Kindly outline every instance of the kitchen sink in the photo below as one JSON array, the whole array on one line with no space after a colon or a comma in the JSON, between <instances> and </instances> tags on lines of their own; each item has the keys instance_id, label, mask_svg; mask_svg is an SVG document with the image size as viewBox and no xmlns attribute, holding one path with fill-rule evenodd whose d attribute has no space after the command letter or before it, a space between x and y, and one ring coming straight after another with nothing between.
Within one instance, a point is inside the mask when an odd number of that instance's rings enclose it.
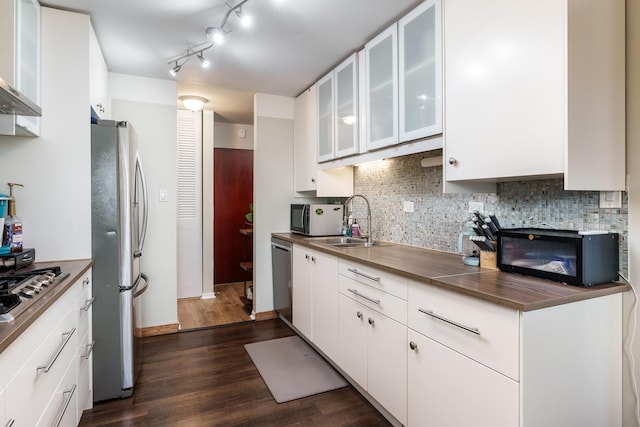
<instances>
[{"instance_id":1,"label":"kitchen sink","mask_svg":"<svg viewBox=\"0 0 640 427\"><path fill-rule=\"evenodd\" d=\"M342 236L333 236L331 237L312 238L308 240L314 243L322 244L336 248L352 248L363 247L382 246L386 246L390 245L390 243L375 241L371 243L367 243L367 239L363 238L348 237Z\"/></svg>"}]
</instances>

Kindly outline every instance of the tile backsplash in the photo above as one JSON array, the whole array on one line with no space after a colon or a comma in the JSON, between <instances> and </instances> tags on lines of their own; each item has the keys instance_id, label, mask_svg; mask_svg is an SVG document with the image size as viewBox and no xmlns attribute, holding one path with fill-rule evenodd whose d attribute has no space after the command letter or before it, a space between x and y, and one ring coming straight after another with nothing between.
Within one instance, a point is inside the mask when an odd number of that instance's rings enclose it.
<instances>
[{"instance_id":1,"label":"tile backsplash","mask_svg":"<svg viewBox=\"0 0 640 427\"><path fill-rule=\"evenodd\" d=\"M469 217L468 202L480 202L484 204L484 213L496 215L503 228L534 227L579 230L608 230L620 233L620 262L622 270L626 276L628 265L628 248L627 244L628 224L628 210L627 195L623 192L622 209L599 209L599 191L564 191L562 179L504 182L498 183L496 193L453 194L442 194L442 167L423 168L420 160L432 154L420 153L372 163L354 167L354 193L366 196L371 203L373 236L376 239L449 252L458 252L458 237ZM365 204L356 198L353 203L354 213L366 233ZM404 202L413 202L415 212L403 212Z\"/></svg>"}]
</instances>

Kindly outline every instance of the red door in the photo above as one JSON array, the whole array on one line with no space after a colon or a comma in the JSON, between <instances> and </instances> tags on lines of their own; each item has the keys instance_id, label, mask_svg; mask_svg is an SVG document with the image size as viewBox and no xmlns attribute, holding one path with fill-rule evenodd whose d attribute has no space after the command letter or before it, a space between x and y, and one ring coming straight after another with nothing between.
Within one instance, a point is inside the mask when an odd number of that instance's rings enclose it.
<instances>
[{"instance_id":1,"label":"red door","mask_svg":"<svg viewBox=\"0 0 640 427\"><path fill-rule=\"evenodd\" d=\"M252 240L247 240L245 253L244 240L245 236L239 233L241 229L250 228L246 223L245 215L249 212L249 206L253 200L253 150L214 148L214 284L241 282L244 278L244 273L239 265L241 261L252 261Z\"/></svg>"}]
</instances>

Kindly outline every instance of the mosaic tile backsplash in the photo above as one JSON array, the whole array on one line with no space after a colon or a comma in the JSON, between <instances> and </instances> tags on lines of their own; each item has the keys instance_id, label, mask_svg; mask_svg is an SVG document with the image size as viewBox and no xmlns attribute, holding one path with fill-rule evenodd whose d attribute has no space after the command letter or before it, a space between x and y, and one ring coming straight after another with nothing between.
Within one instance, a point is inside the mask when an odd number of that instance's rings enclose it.
<instances>
[{"instance_id":1,"label":"mosaic tile backsplash","mask_svg":"<svg viewBox=\"0 0 640 427\"><path fill-rule=\"evenodd\" d=\"M442 167L423 168L420 160L433 154L420 153L354 167L354 193L366 196L371 203L373 239L450 252L458 252L458 238L469 218L468 202L483 202L485 214L495 214L504 228L523 227L535 227L578 230L608 230L620 233L620 262L623 273L627 275L628 263L627 236L628 232L628 211L627 194L623 193L621 209L599 209L599 191L564 191L562 179L554 179L497 183L497 193L453 194L442 194ZM353 203L354 213L366 234L366 211L364 202L356 198ZM404 201L414 202L414 212L403 212Z\"/></svg>"}]
</instances>

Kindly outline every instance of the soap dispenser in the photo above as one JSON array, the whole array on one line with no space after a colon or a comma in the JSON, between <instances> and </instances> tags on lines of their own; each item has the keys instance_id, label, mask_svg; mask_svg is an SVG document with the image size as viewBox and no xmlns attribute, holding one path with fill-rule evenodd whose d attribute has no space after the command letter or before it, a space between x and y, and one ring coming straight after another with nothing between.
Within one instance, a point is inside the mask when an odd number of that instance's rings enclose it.
<instances>
[{"instance_id":1,"label":"soap dispenser","mask_svg":"<svg viewBox=\"0 0 640 427\"><path fill-rule=\"evenodd\" d=\"M22 252L23 246L22 221L16 214L16 206L15 199L13 195L13 187L18 186L23 187L23 185L15 183L8 183L10 190L8 205L8 212L4 222L3 241L3 246L9 246L12 253L17 253Z\"/></svg>"}]
</instances>

